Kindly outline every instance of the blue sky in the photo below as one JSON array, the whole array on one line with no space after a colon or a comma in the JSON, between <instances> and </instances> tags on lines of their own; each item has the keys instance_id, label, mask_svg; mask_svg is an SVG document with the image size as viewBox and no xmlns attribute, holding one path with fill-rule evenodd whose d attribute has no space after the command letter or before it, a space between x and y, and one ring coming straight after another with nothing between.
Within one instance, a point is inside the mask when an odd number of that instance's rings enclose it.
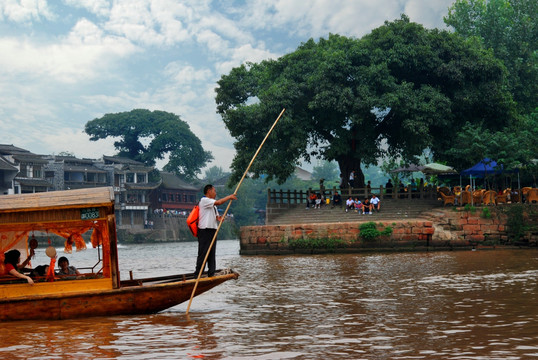
<instances>
[{"instance_id":1,"label":"blue sky","mask_svg":"<svg viewBox=\"0 0 538 360\"><path fill-rule=\"evenodd\" d=\"M359 38L387 21L392 21L405 12L412 20L430 28L446 28L442 20L453 0L284 0L220 1L198 0L0 0L0 143L13 144L39 154L48 154L69 151L80 157L95 158L114 154L113 139L91 142L83 130L86 122L109 113L123 112L138 108L167 111L179 115L202 141L204 148L212 152L215 159L211 164L228 170L234 154L233 142L216 111L214 90L220 77L246 61L258 62L294 51L300 44L311 38L318 39L333 33Z\"/></svg>"}]
</instances>

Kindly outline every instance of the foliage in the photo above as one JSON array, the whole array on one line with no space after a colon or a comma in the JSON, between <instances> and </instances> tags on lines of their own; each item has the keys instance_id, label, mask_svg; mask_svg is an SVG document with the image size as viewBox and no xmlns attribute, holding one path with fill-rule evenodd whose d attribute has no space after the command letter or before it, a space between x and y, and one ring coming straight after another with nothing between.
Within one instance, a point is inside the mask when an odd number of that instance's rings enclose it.
<instances>
[{"instance_id":1,"label":"foliage","mask_svg":"<svg viewBox=\"0 0 538 360\"><path fill-rule=\"evenodd\" d=\"M532 166L538 150L538 146L536 140L538 137L538 117L534 112L531 116L521 117L513 126L507 127L499 131L491 131L481 124L478 125L474 124L466 123L460 132L454 137L453 148L446 152L446 157L451 163L456 164L455 169L462 170L472 166L486 157L495 160L499 164L503 164L505 168L510 169L522 166Z\"/></svg>"},{"instance_id":2,"label":"foliage","mask_svg":"<svg viewBox=\"0 0 538 360\"><path fill-rule=\"evenodd\" d=\"M379 236L390 236L394 230L389 226L385 227L383 231L379 231L375 222L368 222L360 225L359 229L360 231L360 236L363 240L368 241L372 241L376 240Z\"/></svg>"},{"instance_id":3,"label":"foliage","mask_svg":"<svg viewBox=\"0 0 538 360\"><path fill-rule=\"evenodd\" d=\"M483 43L486 48L491 48L497 58L501 59L508 70L508 85L522 113L527 114L534 110L538 101L538 16L538 2L534 0L457 0L449 9L448 16L444 18L446 24L453 27L455 32L465 37L477 37Z\"/></svg>"},{"instance_id":4,"label":"foliage","mask_svg":"<svg viewBox=\"0 0 538 360\"><path fill-rule=\"evenodd\" d=\"M310 239L301 238L297 239L288 239L288 245L290 249L322 249L333 250L339 247L343 247L346 243L344 240L335 238L323 238L319 239L315 238Z\"/></svg>"},{"instance_id":5,"label":"foliage","mask_svg":"<svg viewBox=\"0 0 538 360\"><path fill-rule=\"evenodd\" d=\"M274 179L281 182L287 179L301 159L308 161L315 158L338 162L341 173L347 177L351 170L356 170L356 183L358 187L365 185L361 165L377 164L377 159L385 155L410 160L421 154L426 147L441 154L452 146L452 137L447 135L447 131L460 128L466 121L473 124L483 122L491 129L498 130L513 118L513 103L509 94L505 89L505 71L502 65L490 52L483 50L478 42L465 41L459 36L447 31L429 30L403 16L397 21L387 22L359 40L332 34L316 43L312 38L296 50L278 59L246 64L233 69L219 80L216 99L218 111L235 141L236 155L232 163L232 179L238 180L281 108L286 108L286 112L251 168L254 177L267 174L266 181Z\"/></svg>"},{"instance_id":6,"label":"foliage","mask_svg":"<svg viewBox=\"0 0 538 360\"><path fill-rule=\"evenodd\" d=\"M483 218L488 219L492 217L492 215L488 207L483 207L482 211L480 216Z\"/></svg>"},{"instance_id":7,"label":"foliage","mask_svg":"<svg viewBox=\"0 0 538 360\"><path fill-rule=\"evenodd\" d=\"M335 162L324 161L319 165L313 167L312 178L315 179L323 179L327 182L335 182L339 185L339 175L338 166Z\"/></svg>"},{"instance_id":8,"label":"foliage","mask_svg":"<svg viewBox=\"0 0 538 360\"><path fill-rule=\"evenodd\" d=\"M464 207L464 211L469 212L474 214L476 211L476 207L469 204L466 204Z\"/></svg>"},{"instance_id":9,"label":"foliage","mask_svg":"<svg viewBox=\"0 0 538 360\"><path fill-rule=\"evenodd\" d=\"M205 182L211 184L216 183L218 179L219 180L229 175L229 173L225 172L222 167L214 166L211 167L205 171L204 176L205 174Z\"/></svg>"},{"instance_id":10,"label":"foliage","mask_svg":"<svg viewBox=\"0 0 538 360\"><path fill-rule=\"evenodd\" d=\"M204 166L213 158L210 152L204 150L199 139L190 129L189 125L177 115L162 111L151 111L144 109L136 109L131 111L112 114L106 114L102 117L86 122L85 131L90 136L90 140L95 141L109 137L116 137L120 138L114 144L119 156L125 157L144 163L149 166L154 166L157 159L162 159L168 156L168 162L162 170L172 172L187 180L194 179Z\"/></svg>"},{"instance_id":11,"label":"foliage","mask_svg":"<svg viewBox=\"0 0 538 360\"><path fill-rule=\"evenodd\" d=\"M507 212L507 233L510 240L517 242L523 237L527 227L524 220L523 213L523 206L520 204L515 204L510 206Z\"/></svg>"}]
</instances>

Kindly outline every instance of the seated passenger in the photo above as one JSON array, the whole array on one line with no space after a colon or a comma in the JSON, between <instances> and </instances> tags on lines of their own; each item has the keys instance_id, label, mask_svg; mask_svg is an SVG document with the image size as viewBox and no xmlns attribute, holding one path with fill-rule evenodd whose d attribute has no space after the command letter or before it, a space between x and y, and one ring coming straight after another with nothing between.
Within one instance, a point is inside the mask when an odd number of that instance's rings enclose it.
<instances>
[{"instance_id":1,"label":"seated passenger","mask_svg":"<svg viewBox=\"0 0 538 360\"><path fill-rule=\"evenodd\" d=\"M60 270L58 271L58 275L80 275L80 272L73 266L69 266L69 262L67 258L65 257L61 257L58 261L58 266Z\"/></svg>"},{"instance_id":2,"label":"seated passenger","mask_svg":"<svg viewBox=\"0 0 538 360\"><path fill-rule=\"evenodd\" d=\"M348 210L353 210L355 206L354 203L354 202L351 196L346 200L346 210L344 211L348 212Z\"/></svg>"},{"instance_id":3,"label":"seated passenger","mask_svg":"<svg viewBox=\"0 0 538 360\"><path fill-rule=\"evenodd\" d=\"M316 198L317 198L315 193L311 193L308 199L307 200L307 204L306 208L314 207L315 205Z\"/></svg>"},{"instance_id":4,"label":"seated passenger","mask_svg":"<svg viewBox=\"0 0 538 360\"><path fill-rule=\"evenodd\" d=\"M354 203L355 211L356 213L357 211L360 215L363 210L363 205L361 201L360 201L358 197L355 197Z\"/></svg>"},{"instance_id":5,"label":"seated passenger","mask_svg":"<svg viewBox=\"0 0 538 360\"><path fill-rule=\"evenodd\" d=\"M377 195L373 194L372 193L372 198L370 199L371 209L373 213L373 210L377 210L379 213L380 207L380 199L375 196Z\"/></svg>"},{"instance_id":6,"label":"seated passenger","mask_svg":"<svg viewBox=\"0 0 538 360\"><path fill-rule=\"evenodd\" d=\"M315 200L315 208L320 208L321 206L322 201L322 197L321 193L318 193Z\"/></svg>"},{"instance_id":7,"label":"seated passenger","mask_svg":"<svg viewBox=\"0 0 538 360\"><path fill-rule=\"evenodd\" d=\"M366 198L363 203L363 213L365 214L370 213L368 214L372 214L372 211L370 201L368 198Z\"/></svg>"},{"instance_id":8,"label":"seated passenger","mask_svg":"<svg viewBox=\"0 0 538 360\"><path fill-rule=\"evenodd\" d=\"M40 265L35 268L32 271L30 275L31 278L41 277L45 277L47 274L49 269L49 265Z\"/></svg>"},{"instance_id":9,"label":"seated passenger","mask_svg":"<svg viewBox=\"0 0 538 360\"><path fill-rule=\"evenodd\" d=\"M4 275L11 275L15 277L26 279L29 284L34 284L33 280L29 277L19 272L19 270L25 267L29 263L30 259L33 254L33 248L30 254L27 258L23 263L19 265L21 253L17 250L11 250L5 253L4 265L5 263L4 271Z\"/></svg>"},{"instance_id":10,"label":"seated passenger","mask_svg":"<svg viewBox=\"0 0 538 360\"><path fill-rule=\"evenodd\" d=\"M332 199L332 207L337 206L342 207L342 201L341 196L336 190L335 192Z\"/></svg>"}]
</instances>

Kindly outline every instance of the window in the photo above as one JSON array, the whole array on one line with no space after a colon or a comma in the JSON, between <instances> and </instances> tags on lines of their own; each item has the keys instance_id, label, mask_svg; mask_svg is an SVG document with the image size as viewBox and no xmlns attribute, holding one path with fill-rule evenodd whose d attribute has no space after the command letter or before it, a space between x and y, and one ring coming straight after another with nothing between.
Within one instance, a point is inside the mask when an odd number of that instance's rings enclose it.
<instances>
[{"instance_id":1,"label":"window","mask_svg":"<svg viewBox=\"0 0 538 360\"><path fill-rule=\"evenodd\" d=\"M139 174L138 172L136 175L137 183L143 183L147 182L146 179L146 175L148 174L143 173Z\"/></svg>"},{"instance_id":2,"label":"window","mask_svg":"<svg viewBox=\"0 0 538 360\"><path fill-rule=\"evenodd\" d=\"M22 164L21 162L20 167L19 176L23 177L27 177L27 168L26 164Z\"/></svg>"},{"instance_id":3,"label":"window","mask_svg":"<svg viewBox=\"0 0 538 360\"><path fill-rule=\"evenodd\" d=\"M33 172L33 178L42 178L42 171L41 167L35 167L34 165Z\"/></svg>"},{"instance_id":4,"label":"window","mask_svg":"<svg viewBox=\"0 0 538 360\"><path fill-rule=\"evenodd\" d=\"M134 183L134 173L127 173L126 176L126 182L129 183Z\"/></svg>"}]
</instances>

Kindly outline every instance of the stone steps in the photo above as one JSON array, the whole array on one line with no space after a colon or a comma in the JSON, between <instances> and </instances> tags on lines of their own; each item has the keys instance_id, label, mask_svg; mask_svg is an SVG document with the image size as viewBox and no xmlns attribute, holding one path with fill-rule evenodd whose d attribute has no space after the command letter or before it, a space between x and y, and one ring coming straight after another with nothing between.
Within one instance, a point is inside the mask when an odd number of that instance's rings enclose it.
<instances>
[{"instance_id":1,"label":"stone steps","mask_svg":"<svg viewBox=\"0 0 538 360\"><path fill-rule=\"evenodd\" d=\"M436 201L412 200L393 200L385 199L381 205L381 211L371 214L359 214L353 211L345 212L344 207L341 208L328 205L323 206L319 209L311 208L307 209L301 205L287 210L279 215L268 221L268 225L327 223L349 222L360 221L382 221L399 220L423 218L422 213L432 210L440 206L440 202Z\"/></svg>"}]
</instances>

